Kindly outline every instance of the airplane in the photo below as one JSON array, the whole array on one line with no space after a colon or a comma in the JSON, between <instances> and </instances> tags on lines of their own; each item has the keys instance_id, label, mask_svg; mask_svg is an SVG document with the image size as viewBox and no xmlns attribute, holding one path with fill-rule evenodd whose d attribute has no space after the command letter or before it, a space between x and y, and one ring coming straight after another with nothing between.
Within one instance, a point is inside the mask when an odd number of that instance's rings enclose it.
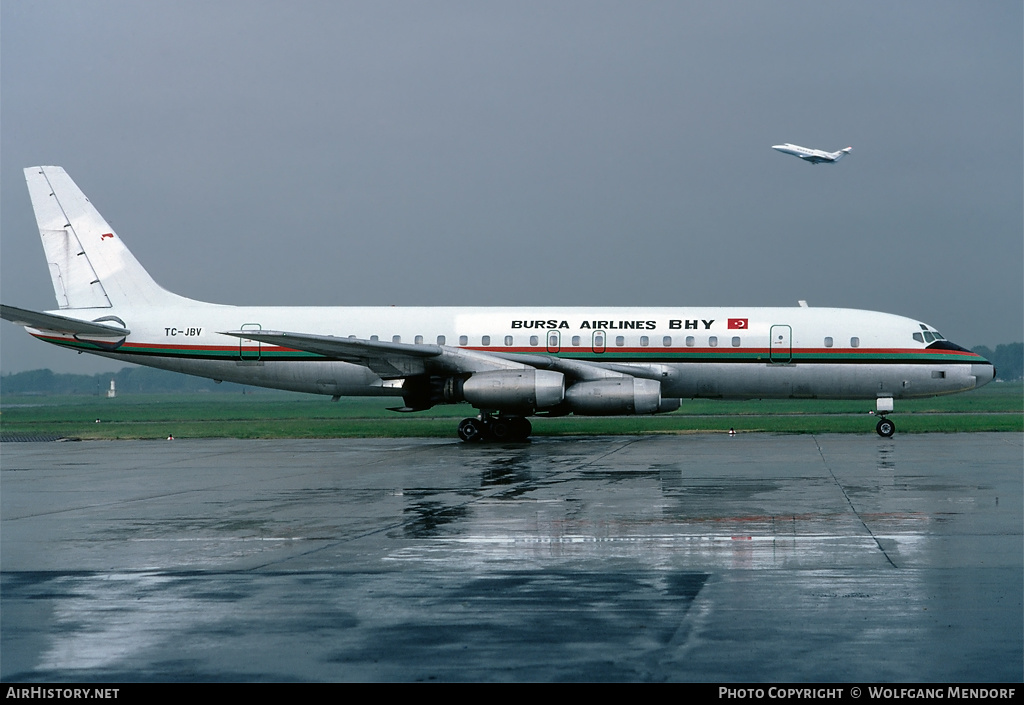
<instances>
[{"instance_id":1,"label":"airplane","mask_svg":"<svg viewBox=\"0 0 1024 705\"><path fill-rule=\"evenodd\" d=\"M985 385L996 375L993 365L981 356L946 340L931 326L909 318L871 311L800 306L784 308L638 307L255 307L204 303L169 292L157 284L62 168L41 166L24 170L58 305L48 312L0 305L0 317L25 327L33 337L71 350L212 379L331 396L384 396L402 400L392 411L416 412L441 404L468 402L479 412L460 421L457 435L464 441L525 441L533 431L529 417L567 415L647 415L677 410L684 398L799 398L875 400L878 435L892 437L894 400L961 392Z\"/></svg>"},{"instance_id":2,"label":"airplane","mask_svg":"<svg viewBox=\"0 0 1024 705\"><path fill-rule=\"evenodd\" d=\"M835 163L841 159L852 151L852 147L848 147L832 153L826 152L821 150L811 149L788 143L772 146L772 149L779 151L783 153L798 157L813 164L826 163Z\"/></svg>"}]
</instances>

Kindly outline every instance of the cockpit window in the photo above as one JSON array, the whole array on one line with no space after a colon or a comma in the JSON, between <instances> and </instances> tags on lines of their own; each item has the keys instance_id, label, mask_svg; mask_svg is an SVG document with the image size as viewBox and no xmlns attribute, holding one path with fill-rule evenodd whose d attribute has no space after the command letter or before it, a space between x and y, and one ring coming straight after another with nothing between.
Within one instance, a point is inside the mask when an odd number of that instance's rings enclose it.
<instances>
[{"instance_id":1,"label":"cockpit window","mask_svg":"<svg viewBox=\"0 0 1024 705\"><path fill-rule=\"evenodd\" d=\"M936 341L926 347L930 350L943 350L956 351L966 353L971 353L971 351L963 347L945 340Z\"/></svg>"},{"instance_id":2,"label":"cockpit window","mask_svg":"<svg viewBox=\"0 0 1024 705\"><path fill-rule=\"evenodd\" d=\"M928 326L924 324L918 324L922 332L913 334L914 341L931 343L937 341L946 340L938 331L930 330Z\"/></svg>"}]
</instances>

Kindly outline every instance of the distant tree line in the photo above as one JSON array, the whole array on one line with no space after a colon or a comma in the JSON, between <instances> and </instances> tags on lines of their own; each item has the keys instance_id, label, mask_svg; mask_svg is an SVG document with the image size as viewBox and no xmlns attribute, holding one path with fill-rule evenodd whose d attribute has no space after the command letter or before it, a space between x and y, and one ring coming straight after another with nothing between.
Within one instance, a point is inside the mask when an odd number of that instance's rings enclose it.
<instances>
[{"instance_id":1,"label":"distant tree line","mask_svg":"<svg viewBox=\"0 0 1024 705\"><path fill-rule=\"evenodd\" d=\"M998 344L994 351L984 346L975 347L971 350L981 355L994 364L997 370L996 379L1005 381L1018 380L1024 377L1024 343Z\"/></svg>"},{"instance_id":2,"label":"distant tree line","mask_svg":"<svg viewBox=\"0 0 1024 705\"><path fill-rule=\"evenodd\" d=\"M201 392L240 393L249 387L226 382L219 384L209 379L144 367L126 367L117 372L88 375L55 373L47 368L0 376L0 394L90 395L105 396L110 386L110 381L114 380L117 394L129 393L170 393Z\"/></svg>"},{"instance_id":3,"label":"distant tree line","mask_svg":"<svg viewBox=\"0 0 1024 705\"><path fill-rule=\"evenodd\" d=\"M144 367L126 367L115 373L101 373L92 375L60 374L44 369L9 374L0 376L0 394L105 395L113 378L117 393L152 393L197 392L242 393L246 386L230 383L218 384L209 379ZM1009 381L1024 378L1024 343L1000 344L993 350L983 346L974 347L973 351L983 356L997 367L997 380Z\"/></svg>"}]
</instances>

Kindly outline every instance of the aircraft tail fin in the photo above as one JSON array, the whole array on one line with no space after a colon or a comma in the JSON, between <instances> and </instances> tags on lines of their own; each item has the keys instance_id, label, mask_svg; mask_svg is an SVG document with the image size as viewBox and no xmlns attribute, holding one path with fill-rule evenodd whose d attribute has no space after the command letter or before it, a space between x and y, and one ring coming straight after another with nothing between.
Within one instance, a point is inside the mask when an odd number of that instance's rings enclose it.
<instances>
[{"instance_id":1,"label":"aircraft tail fin","mask_svg":"<svg viewBox=\"0 0 1024 705\"><path fill-rule=\"evenodd\" d=\"M848 146L847 148L842 149L831 155L834 161L838 161L851 152L852 152L852 146Z\"/></svg>"},{"instance_id":2,"label":"aircraft tail fin","mask_svg":"<svg viewBox=\"0 0 1024 705\"><path fill-rule=\"evenodd\" d=\"M179 301L183 299L159 287L63 169L54 165L25 168L26 179L59 308L68 309L155 305L173 299Z\"/></svg>"}]
</instances>

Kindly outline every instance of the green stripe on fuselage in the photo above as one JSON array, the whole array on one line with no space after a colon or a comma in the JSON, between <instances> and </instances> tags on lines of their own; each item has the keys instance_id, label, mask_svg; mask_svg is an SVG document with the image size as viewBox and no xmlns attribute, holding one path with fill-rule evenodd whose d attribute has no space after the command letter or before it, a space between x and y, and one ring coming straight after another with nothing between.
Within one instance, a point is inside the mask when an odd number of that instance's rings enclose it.
<instances>
[{"instance_id":1,"label":"green stripe on fuselage","mask_svg":"<svg viewBox=\"0 0 1024 705\"><path fill-rule=\"evenodd\" d=\"M584 361L652 364L669 363L842 364L934 364L947 363L972 364L982 359L975 354L955 353L943 351L897 352L859 352L839 351L826 353L793 351L787 360L774 360L764 351L725 350L712 352L707 350L697 351L653 350L647 352L606 350L605 352L581 351L551 353L542 350L523 352L532 355L543 355ZM146 346L141 348L128 342L114 349L87 341L37 336L43 340L60 346L85 352L115 352L121 355L144 357L172 357L181 359L300 361L332 359L316 353L267 347L261 349L258 354L252 350L246 350L244 359L238 348L215 349L206 347L184 348L176 346L164 347ZM500 347L470 349L480 352L502 352Z\"/></svg>"}]
</instances>

